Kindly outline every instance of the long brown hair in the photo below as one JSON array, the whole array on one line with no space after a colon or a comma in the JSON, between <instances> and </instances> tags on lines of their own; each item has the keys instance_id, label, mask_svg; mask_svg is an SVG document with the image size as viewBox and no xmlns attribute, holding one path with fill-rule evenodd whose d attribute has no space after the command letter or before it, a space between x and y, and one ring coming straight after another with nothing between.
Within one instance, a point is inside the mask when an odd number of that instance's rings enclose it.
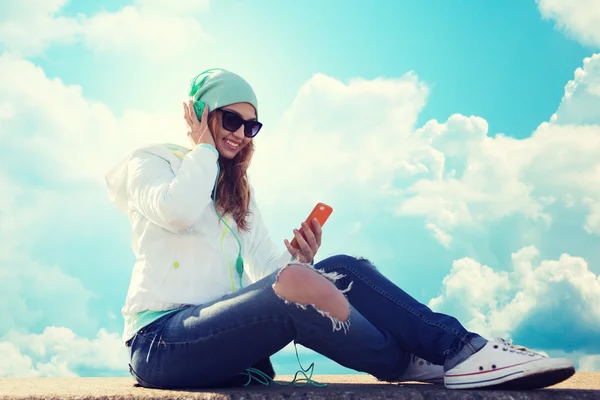
<instances>
[{"instance_id":1,"label":"long brown hair","mask_svg":"<svg viewBox=\"0 0 600 400\"><path fill-rule=\"evenodd\" d=\"M236 222L239 229L247 232L251 228L248 224L247 218L250 214L249 208L250 198L250 186L247 175L247 171L255 148L253 141L251 141L231 160L219 157L220 174L218 178L217 189L213 196L216 196L216 207L223 215L230 214ZM215 111L209 113L208 124L211 131L216 132L218 122L216 116Z\"/></svg>"}]
</instances>

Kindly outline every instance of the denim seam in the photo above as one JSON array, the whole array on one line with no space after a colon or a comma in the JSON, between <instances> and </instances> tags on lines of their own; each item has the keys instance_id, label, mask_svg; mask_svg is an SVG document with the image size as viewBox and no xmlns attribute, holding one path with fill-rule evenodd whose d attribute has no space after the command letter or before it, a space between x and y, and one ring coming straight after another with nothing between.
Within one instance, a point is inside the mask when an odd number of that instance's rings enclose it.
<instances>
[{"instance_id":1,"label":"denim seam","mask_svg":"<svg viewBox=\"0 0 600 400\"><path fill-rule=\"evenodd\" d=\"M207 340L216 335L228 332L249 326L265 322L271 322L284 321L286 318L278 317L274 318L270 317L266 318L254 320L248 323L237 325L234 327L229 328L216 331L213 331L208 335L202 337L187 341L175 340L166 340L162 339L160 344L165 345L172 345L193 344L201 342ZM152 339L142 334L141 336L148 341Z\"/></svg>"},{"instance_id":2,"label":"denim seam","mask_svg":"<svg viewBox=\"0 0 600 400\"><path fill-rule=\"evenodd\" d=\"M432 322L425 317L408 306L407 305L377 286L360 274L359 270L344 264L337 264L332 267L325 266L323 269L328 270L339 268L344 269L354 275L381 295L400 306L429 325L431 325L453 334L458 338L467 346L469 343L460 332L456 330L439 323Z\"/></svg>"},{"instance_id":3,"label":"denim seam","mask_svg":"<svg viewBox=\"0 0 600 400\"><path fill-rule=\"evenodd\" d=\"M159 385L154 384L140 377L138 373L136 372L131 364L129 364L130 372L131 374L138 383L141 386L146 388L155 389L165 389L165 388Z\"/></svg>"}]
</instances>

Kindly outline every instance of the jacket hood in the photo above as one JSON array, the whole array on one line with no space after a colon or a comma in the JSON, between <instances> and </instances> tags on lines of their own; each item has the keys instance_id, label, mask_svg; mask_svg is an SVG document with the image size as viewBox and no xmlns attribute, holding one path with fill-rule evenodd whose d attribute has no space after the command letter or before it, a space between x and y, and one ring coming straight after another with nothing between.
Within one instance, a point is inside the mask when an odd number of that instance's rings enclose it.
<instances>
[{"instance_id":1,"label":"jacket hood","mask_svg":"<svg viewBox=\"0 0 600 400\"><path fill-rule=\"evenodd\" d=\"M190 150L182 146L174 144L156 144L137 149L131 152L105 174L105 182L107 186L109 201L120 211L127 214L128 210L128 196L127 192L128 184L128 168L129 162L134 155L140 153L149 153L161 158L167 163L171 164L176 157L181 158Z\"/></svg>"}]
</instances>

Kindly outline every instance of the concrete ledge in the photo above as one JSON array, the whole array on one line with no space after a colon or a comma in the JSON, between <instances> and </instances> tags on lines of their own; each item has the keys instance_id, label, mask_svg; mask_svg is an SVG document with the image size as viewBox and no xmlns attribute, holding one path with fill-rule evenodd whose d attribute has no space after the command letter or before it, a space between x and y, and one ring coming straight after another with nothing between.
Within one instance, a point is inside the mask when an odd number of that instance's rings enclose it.
<instances>
[{"instance_id":1,"label":"concrete ledge","mask_svg":"<svg viewBox=\"0 0 600 400\"><path fill-rule=\"evenodd\" d=\"M150 390L135 386L132 378L10 378L0 379L0 400L27 399L43 400L74 399L105 399L110 400L133 399L206 399L216 400L235 399L259 400L266 399L359 399L363 400L374 399L422 400L427 399L478 399L482 400L519 399L572 399L577 400L600 399L600 373L576 373L572 378L554 387L535 391L493 391L475 390L461 391L444 389L443 386L423 384L392 384L382 383L367 375L318 375L314 380L329 384L324 388L308 386L299 388L294 386L282 387L276 386L229 390L177 391ZM288 383L292 377L280 376L278 380Z\"/></svg>"}]
</instances>

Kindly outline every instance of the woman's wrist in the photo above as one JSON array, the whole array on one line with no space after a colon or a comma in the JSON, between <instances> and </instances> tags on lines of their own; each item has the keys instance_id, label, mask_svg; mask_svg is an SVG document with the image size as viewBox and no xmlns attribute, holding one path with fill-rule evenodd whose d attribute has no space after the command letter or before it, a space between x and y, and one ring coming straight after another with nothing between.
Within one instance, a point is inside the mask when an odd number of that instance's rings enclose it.
<instances>
[{"instance_id":1,"label":"woman's wrist","mask_svg":"<svg viewBox=\"0 0 600 400\"><path fill-rule=\"evenodd\" d=\"M217 157L219 156L219 154L216 148L212 144L206 143L198 143L196 146L196 148L207 148L214 152Z\"/></svg>"}]
</instances>

